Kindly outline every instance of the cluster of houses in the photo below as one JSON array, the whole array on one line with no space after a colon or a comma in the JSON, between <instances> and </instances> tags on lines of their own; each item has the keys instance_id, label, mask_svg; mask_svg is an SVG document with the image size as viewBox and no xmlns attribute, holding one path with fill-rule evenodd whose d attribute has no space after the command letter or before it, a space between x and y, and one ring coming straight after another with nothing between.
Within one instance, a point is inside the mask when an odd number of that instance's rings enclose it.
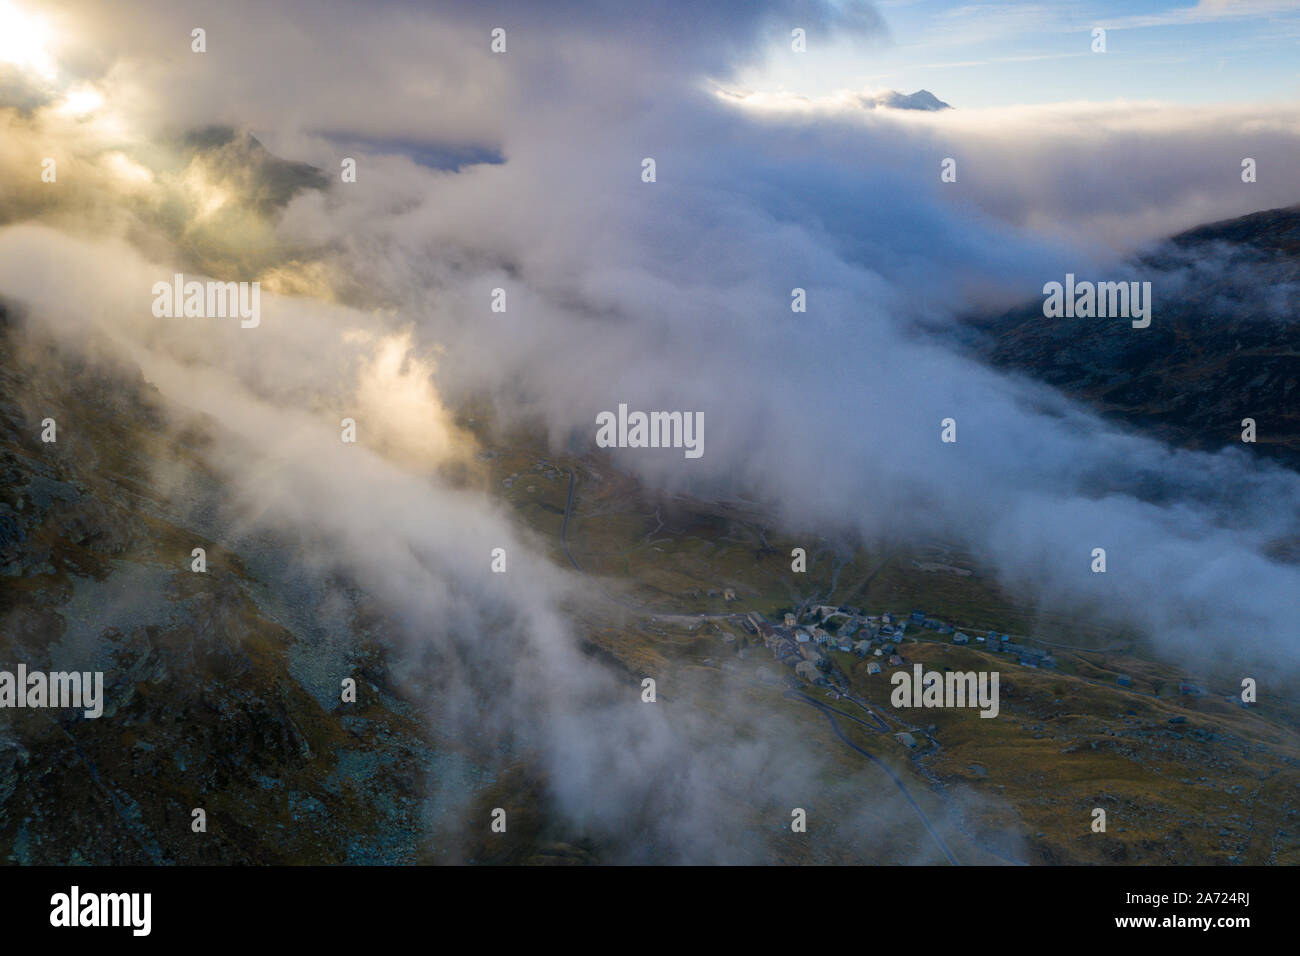
<instances>
[{"instance_id":1,"label":"cluster of houses","mask_svg":"<svg viewBox=\"0 0 1300 956\"><path fill-rule=\"evenodd\" d=\"M1056 663L1054 656L1047 651L1013 641L1010 635L998 633L990 630L983 635L972 637L958 630L953 637L953 644L968 644L972 642L983 645L986 650L1008 654L1017 658L1020 664L1030 667L1053 667Z\"/></svg>"},{"instance_id":2,"label":"cluster of houses","mask_svg":"<svg viewBox=\"0 0 1300 956\"><path fill-rule=\"evenodd\" d=\"M727 587L720 589L710 589L703 592L697 589L686 592L686 596L696 599L701 597L716 598L720 597L726 601L732 601L736 600L736 593L734 588Z\"/></svg>"},{"instance_id":3,"label":"cluster of houses","mask_svg":"<svg viewBox=\"0 0 1300 956\"><path fill-rule=\"evenodd\" d=\"M867 615L855 608L822 605L806 613L802 622L792 613L786 613L781 623L772 623L756 612L749 612L744 621L745 628L759 637L778 663L792 667L799 678L812 684L827 685L829 681L826 675L830 665L825 652L831 649L872 659L868 664L868 674L880 673L885 666L896 667L906 663L897 648L910 624L941 634L953 634L953 644L981 644L984 649L1013 656L1025 667L1052 667L1057 663L1051 653L1013 641L1009 635L991 631L973 637L916 609L906 618L886 612L879 615Z\"/></svg>"},{"instance_id":4,"label":"cluster of houses","mask_svg":"<svg viewBox=\"0 0 1300 956\"><path fill-rule=\"evenodd\" d=\"M880 673L883 664L900 667L904 662L895 643L905 633L907 622L895 619L892 614L864 615L855 608L822 606L813 609L806 624L801 624L794 614L788 612L780 624L770 623L754 611L747 615L746 626L761 639L778 663L793 667L796 675L806 682L822 685L830 684L825 672L830 668L826 652L832 649L862 657L873 656L882 660L869 663L869 673Z\"/></svg>"}]
</instances>

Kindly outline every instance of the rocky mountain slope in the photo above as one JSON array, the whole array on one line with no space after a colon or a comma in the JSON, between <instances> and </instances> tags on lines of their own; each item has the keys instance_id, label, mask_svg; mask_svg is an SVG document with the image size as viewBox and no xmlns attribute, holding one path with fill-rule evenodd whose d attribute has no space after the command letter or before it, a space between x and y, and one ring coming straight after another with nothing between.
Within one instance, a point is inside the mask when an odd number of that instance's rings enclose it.
<instances>
[{"instance_id":1,"label":"rocky mountain slope","mask_svg":"<svg viewBox=\"0 0 1300 956\"><path fill-rule=\"evenodd\" d=\"M1134 426L1183 447L1211 450L1238 446L1300 468L1300 297L1300 206L1265 211L1188 230L1145 252L1120 273L1079 279L1151 281L1153 307L1150 327L1136 330L1124 319L1044 318L1041 298L1000 315L974 318L971 323L980 333L977 348L996 366L1020 370L1086 402L1108 418ZM1242 445L1243 420L1256 421L1257 444Z\"/></svg>"},{"instance_id":2,"label":"rocky mountain slope","mask_svg":"<svg viewBox=\"0 0 1300 956\"><path fill-rule=\"evenodd\" d=\"M0 717L0 860L40 864L409 862L437 850L423 841L437 812L430 775L475 773L472 761L436 750L429 732L394 687L381 644L373 638L358 602L343 616L347 642L330 641L317 621L330 619L308 600L293 605L291 588L252 575L241 558L214 540L212 518L222 507L220 488L206 477L200 431L185 445L160 438L165 412L137 371L103 360L73 358L44 341L10 309L0 331L0 669L104 671L104 714L95 720L74 709L6 709ZM170 462L188 475L186 504L151 486L159 462ZM358 704L341 703L338 681L348 675L359 680ZM191 571L191 550L206 548L208 571ZM56 442L42 442L42 420L56 420ZM206 814L206 833L193 830L195 808Z\"/></svg>"}]
</instances>

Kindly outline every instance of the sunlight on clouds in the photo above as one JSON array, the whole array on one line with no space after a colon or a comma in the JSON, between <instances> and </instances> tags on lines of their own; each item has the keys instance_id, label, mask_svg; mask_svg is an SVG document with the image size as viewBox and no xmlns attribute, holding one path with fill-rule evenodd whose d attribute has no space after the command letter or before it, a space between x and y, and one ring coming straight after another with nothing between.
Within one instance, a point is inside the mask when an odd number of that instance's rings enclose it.
<instances>
[{"instance_id":1,"label":"sunlight on clouds","mask_svg":"<svg viewBox=\"0 0 1300 956\"><path fill-rule=\"evenodd\" d=\"M827 94L811 96L783 90L735 90L718 87L714 89L714 95L722 103L730 107L742 109L751 114L778 119L799 116L830 118L852 116L862 119L875 118L900 123L949 125L956 111L948 110L904 109L881 106L876 102L877 95L891 91L880 89L851 90L841 89Z\"/></svg>"},{"instance_id":2,"label":"sunlight on clouds","mask_svg":"<svg viewBox=\"0 0 1300 956\"><path fill-rule=\"evenodd\" d=\"M36 74L46 80L53 80L57 72L55 61L48 51L51 34L49 27L41 18L4 0L0 0L0 63L8 63Z\"/></svg>"},{"instance_id":3,"label":"sunlight on clouds","mask_svg":"<svg viewBox=\"0 0 1300 956\"><path fill-rule=\"evenodd\" d=\"M148 169L132 160L119 150L108 154L104 158L104 164L109 171L125 185L132 186L145 185L154 182L154 176Z\"/></svg>"},{"instance_id":4,"label":"sunlight on clouds","mask_svg":"<svg viewBox=\"0 0 1300 956\"><path fill-rule=\"evenodd\" d=\"M311 260L294 260L275 265L259 273L258 278L264 290L277 295L305 297L324 302L337 302L338 298L333 285L334 279L333 270L323 262Z\"/></svg>"},{"instance_id":5,"label":"sunlight on clouds","mask_svg":"<svg viewBox=\"0 0 1300 956\"><path fill-rule=\"evenodd\" d=\"M217 212L232 198L229 192L211 182L201 162L194 160L189 166L182 180L182 186L195 208L194 223L199 222Z\"/></svg>"},{"instance_id":6,"label":"sunlight on clouds","mask_svg":"<svg viewBox=\"0 0 1300 956\"><path fill-rule=\"evenodd\" d=\"M92 87L86 86L69 91L58 107L59 112L74 116L85 116L99 109L105 102L102 94Z\"/></svg>"},{"instance_id":7,"label":"sunlight on clouds","mask_svg":"<svg viewBox=\"0 0 1300 956\"><path fill-rule=\"evenodd\" d=\"M433 387L434 362L414 353L412 331L407 331L375 337L374 347L368 359L363 360L357 393L361 414L358 418L367 422L367 428L377 432L375 440L391 457L409 466L430 468L454 457L464 449L464 436L460 435ZM349 335L353 342L370 337L363 332Z\"/></svg>"}]
</instances>

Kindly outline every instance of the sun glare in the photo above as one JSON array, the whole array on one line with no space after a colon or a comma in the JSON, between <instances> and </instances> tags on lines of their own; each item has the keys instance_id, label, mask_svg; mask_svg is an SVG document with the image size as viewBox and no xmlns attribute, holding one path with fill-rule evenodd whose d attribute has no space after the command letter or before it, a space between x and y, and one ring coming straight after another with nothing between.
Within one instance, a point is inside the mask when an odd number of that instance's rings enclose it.
<instances>
[{"instance_id":1,"label":"sun glare","mask_svg":"<svg viewBox=\"0 0 1300 956\"><path fill-rule=\"evenodd\" d=\"M0 0L0 63L7 63L51 81L57 73L54 60L47 49L51 36L49 27L42 19L4 0Z\"/></svg>"},{"instance_id":2,"label":"sun glare","mask_svg":"<svg viewBox=\"0 0 1300 956\"><path fill-rule=\"evenodd\" d=\"M69 92L59 106L59 111L74 116L83 116L93 112L103 105L105 99L98 91L91 87L82 87Z\"/></svg>"}]
</instances>

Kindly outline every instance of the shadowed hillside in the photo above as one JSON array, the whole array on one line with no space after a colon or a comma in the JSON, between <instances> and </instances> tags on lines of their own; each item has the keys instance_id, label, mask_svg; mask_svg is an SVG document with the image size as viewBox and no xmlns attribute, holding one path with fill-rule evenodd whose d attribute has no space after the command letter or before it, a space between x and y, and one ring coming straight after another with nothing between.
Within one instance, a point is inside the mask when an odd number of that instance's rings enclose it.
<instances>
[{"instance_id":1,"label":"shadowed hillside","mask_svg":"<svg viewBox=\"0 0 1300 956\"><path fill-rule=\"evenodd\" d=\"M1125 423L1183 447L1207 450L1238 446L1300 468L1300 321L1300 205L1197 227L1152 248L1116 274L1093 278L1152 282L1151 327L1135 330L1125 319L1044 318L1041 297L999 316L978 318L971 323L983 333L977 347L995 366L1019 370L1081 399L1112 420ZM1256 420L1257 445L1242 445L1242 419Z\"/></svg>"}]
</instances>

